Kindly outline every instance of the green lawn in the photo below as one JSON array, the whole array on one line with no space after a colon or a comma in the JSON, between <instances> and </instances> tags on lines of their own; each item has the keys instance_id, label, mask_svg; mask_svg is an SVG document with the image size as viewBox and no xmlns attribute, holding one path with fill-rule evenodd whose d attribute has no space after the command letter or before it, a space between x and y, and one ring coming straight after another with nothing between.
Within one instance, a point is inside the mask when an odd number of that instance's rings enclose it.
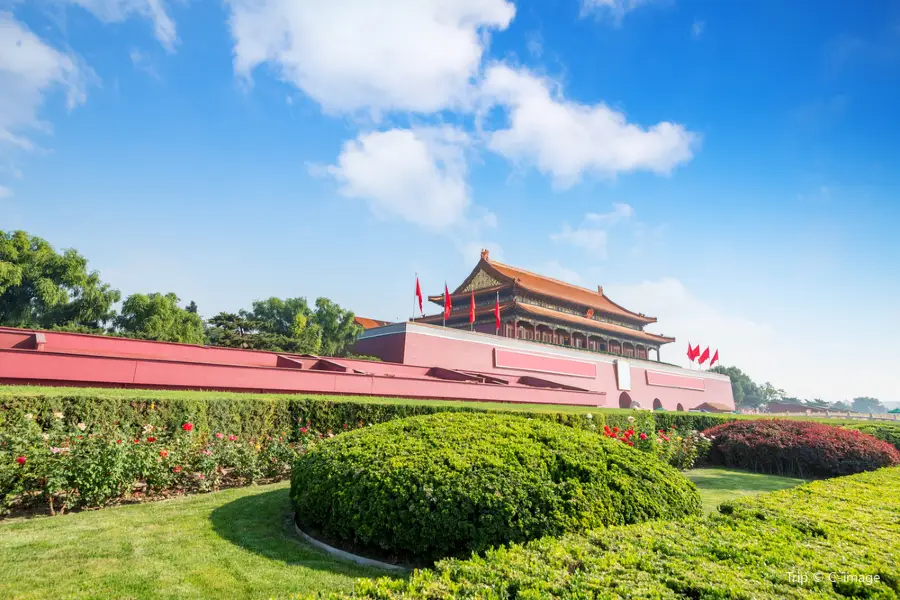
<instances>
[{"instance_id":1,"label":"green lawn","mask_svg":"<svg viewBox=\"0 0 900 600\"><path fill-rule=\"evenodd\" d=\"M175 599L285 598L304 592L352 589L354 578L384 574L332 559L295 538L289 520L288 483L272 485L244 488L148 504L118 507L48 518L0 520L0 599L122 598ZM698 469L687 474L699 486L707 511L729 498L785 488L798 484L801 480L720 469Z\"/></svg>"},{"instance_id":2,"label":"green lawn","mask_svg":"<svg viewBox=\"0 0 900 600\"><path fill-rule=\"evenodd\" d=\"M310 590L351 590L355 578L383 574L377 571L334 560L296 539L290 526L287 483L245 488L148 504L124 506L55 517L0 522L0 599L118 598L160 599L221 598L283 598Z\"/></svg>"},{"instance_id":3,"label":"green lawn","mask_svg":"<svg viewBox=\"0 0 900 600\"><path fill-rule=\"evenodd\" d=\"M705 468L691 470L686 473L689 479L693 481L700 491L704 508L708 512L714 512L718 505L725 501L739 497L780 490L798 485L806 480L720 468Z\"/></svg>"}]
</instances>

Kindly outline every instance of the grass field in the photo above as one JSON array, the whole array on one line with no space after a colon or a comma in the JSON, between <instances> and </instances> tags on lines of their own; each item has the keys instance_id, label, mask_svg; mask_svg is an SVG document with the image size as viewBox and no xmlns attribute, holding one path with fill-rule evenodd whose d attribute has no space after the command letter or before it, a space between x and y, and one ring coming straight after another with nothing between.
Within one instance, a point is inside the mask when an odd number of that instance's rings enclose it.
<instances>
[{"instance_id":1,"label":"grass field","mask_svg":"<svg viewBox=\"0 0 900 600\"><path fill-rule=\"evenodd\" d=\"M686 475L693 481L700 491L704 508L708 512L713 512L722 502L744 496L775 491L796 486L806 481L800 479L718 468L705 468L688 471Z\"/></svg>"},{"instance_id":2,"label":"grass field","mask_svg":"<svg viewBox=\"0 0 900 600\"><path fill-rule=\"evenodd\" d=\"M0 554L3 558L0 574L0 599L118 598L175 599L286 598L302 592L349 590L357 577L380 575L378 571L337 561L297 540L290 526L288 483L231 490L141 505L125 506L48 518L0 520ZM800 480L718 469L701 469L688 473L701 490L706 510L712 510L725 499L795 486Z\"/></svg>"},{"instance_id":3,"label":"grass field","mask_svg":"<svg viewBox=\"0 0 900 600\"><path fill-rule=\"evenodd\" d=\"M3 558L0 573L0 599L121 598L159 599L228 598L285 598L306 590L351 590L355 578L381 573L334 560L297 539L289 525L289 503L287 483L252 487L146 504L117 507L50 518L0 522L0 554Z\"/></svg>"}]
</instances>

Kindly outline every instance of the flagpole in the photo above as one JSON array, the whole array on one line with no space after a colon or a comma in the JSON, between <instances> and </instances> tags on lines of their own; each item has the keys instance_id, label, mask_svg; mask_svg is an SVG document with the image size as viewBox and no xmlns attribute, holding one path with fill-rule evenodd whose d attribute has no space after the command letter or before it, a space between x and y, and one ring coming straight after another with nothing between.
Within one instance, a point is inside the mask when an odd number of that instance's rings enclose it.
<instances>
[{"instance_id":1,"label":"flagpole","mask_svg":"<svg viewBox=\"0 0 900 600\"><path fill-rule=\"evenodd\" d=\"M446 311L447 303L447 285L445 280L444 304L443 310L442 313L443 317L442 318L442 327L446 327L446 323L447 309Z\"/></svg>"},{"instance_id":2,"label":"flagpole","mask_svg":"<svg viewBox=\"0 0 900 600\"><path fill-rule=\"evenodd\" d=\"M415 319L416 308L417 302L417 297L415 293L414 294L414 307L412 315L411 321ZM418 286L418 280L417 271L415 274L417 286Z\"/></svg>"}]
</instances>

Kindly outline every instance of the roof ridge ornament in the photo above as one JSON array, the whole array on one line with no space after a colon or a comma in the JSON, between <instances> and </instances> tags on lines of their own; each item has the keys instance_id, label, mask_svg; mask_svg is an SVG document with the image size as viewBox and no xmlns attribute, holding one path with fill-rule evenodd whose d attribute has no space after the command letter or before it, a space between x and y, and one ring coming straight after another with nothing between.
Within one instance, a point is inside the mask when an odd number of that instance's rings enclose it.
<instances>
[{"instance_id":1,"label":"roof ridge ornament","mask_svg":"<svg viewBox=\"0 0 900 600\"><path fill-rule=\"evenodd\" d=\"M598 285L597 289L599 294L602 295L604 295L603 287L602 285Z\"/></svg>"},{"instance_id":2,"label":"roof ridge ornament","mask_svg":"<svg viewBox=\"0 0 900 600\"><path fill-rule=\"evenodd\" d=\"M481 259L486 261L489 260L489 250L487 249L482 249L481 252Z\"/></svg>"}]
</instances>

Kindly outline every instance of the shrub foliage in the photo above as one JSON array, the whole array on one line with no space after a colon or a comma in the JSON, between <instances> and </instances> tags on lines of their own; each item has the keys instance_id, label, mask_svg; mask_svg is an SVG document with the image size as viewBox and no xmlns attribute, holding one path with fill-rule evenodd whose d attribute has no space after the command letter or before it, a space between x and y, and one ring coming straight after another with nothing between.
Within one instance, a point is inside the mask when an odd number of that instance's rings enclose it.
<instances>
[{"instance_id":1,"label":"shrub foliage","mask_svg":"<svg viewBox=\"0 0 900 600\"><path fill-rule=\"evenodd\" d=\"M767 473L801 477L828 477L851 474L900 464L900 452L888 443L858 431L812 422L788 420L740 420L714 427L704 432L714 440L707 458L709 463Z\"/></svg>"},{"instance_id":2,"label":"shrub foliage","mask_svg":"<svg viewBox=\"0 0 900 600\"><path fill-rule=\"evenodd\" d=\"M285 431L276 436L242 437L228 430L205 433L198 430L193 422L187 420L174 429L150 421L135 431L112 422L68 423L63 413L56 412L48 426L43 426L30 413L6 422L0 429L0 516L13 509L47 508L51 514L60 514L70 508L103 506L111 502L160 498L175 493L212 491L223 486L244 485L263 479L273 481L288 475L295 456L330 434L301 426L297 440L289 440Z\"/></svg>"},{"instance_id":3,"label":"shrub foliage","mask_svg":"<svg viewBox=\"0 0 900 600\"><path fill-rule=\"evenodd\" d=\"M893 598L900 596L900 493L900 467L807 484L796 488L726 503L721 514L673 522L651 522L541 540L491 551L469 560L445 559L432 569L417 571L409 580L360 580L354 594L331 596L388 600L533 600L549 598L706 598L770 600L794 599Z\"/></svg>"},{"instance_id":4,"label":"shrub foliage","mask_svg":"<svg viewBox=\"0 0 900 600\"><path fill-rule=\"evenodd\" d=\"M694 485L674 469L622 443L585 431L578 431L555 424L506 415L440 414L401 420L349 433L314 448L294 463L291 495L299 523L323 534L327 539L365 549L374 549L416 562L484 550L491 546L596 527L699 514L701 501Z\"/></svg>"}]
</instances>

